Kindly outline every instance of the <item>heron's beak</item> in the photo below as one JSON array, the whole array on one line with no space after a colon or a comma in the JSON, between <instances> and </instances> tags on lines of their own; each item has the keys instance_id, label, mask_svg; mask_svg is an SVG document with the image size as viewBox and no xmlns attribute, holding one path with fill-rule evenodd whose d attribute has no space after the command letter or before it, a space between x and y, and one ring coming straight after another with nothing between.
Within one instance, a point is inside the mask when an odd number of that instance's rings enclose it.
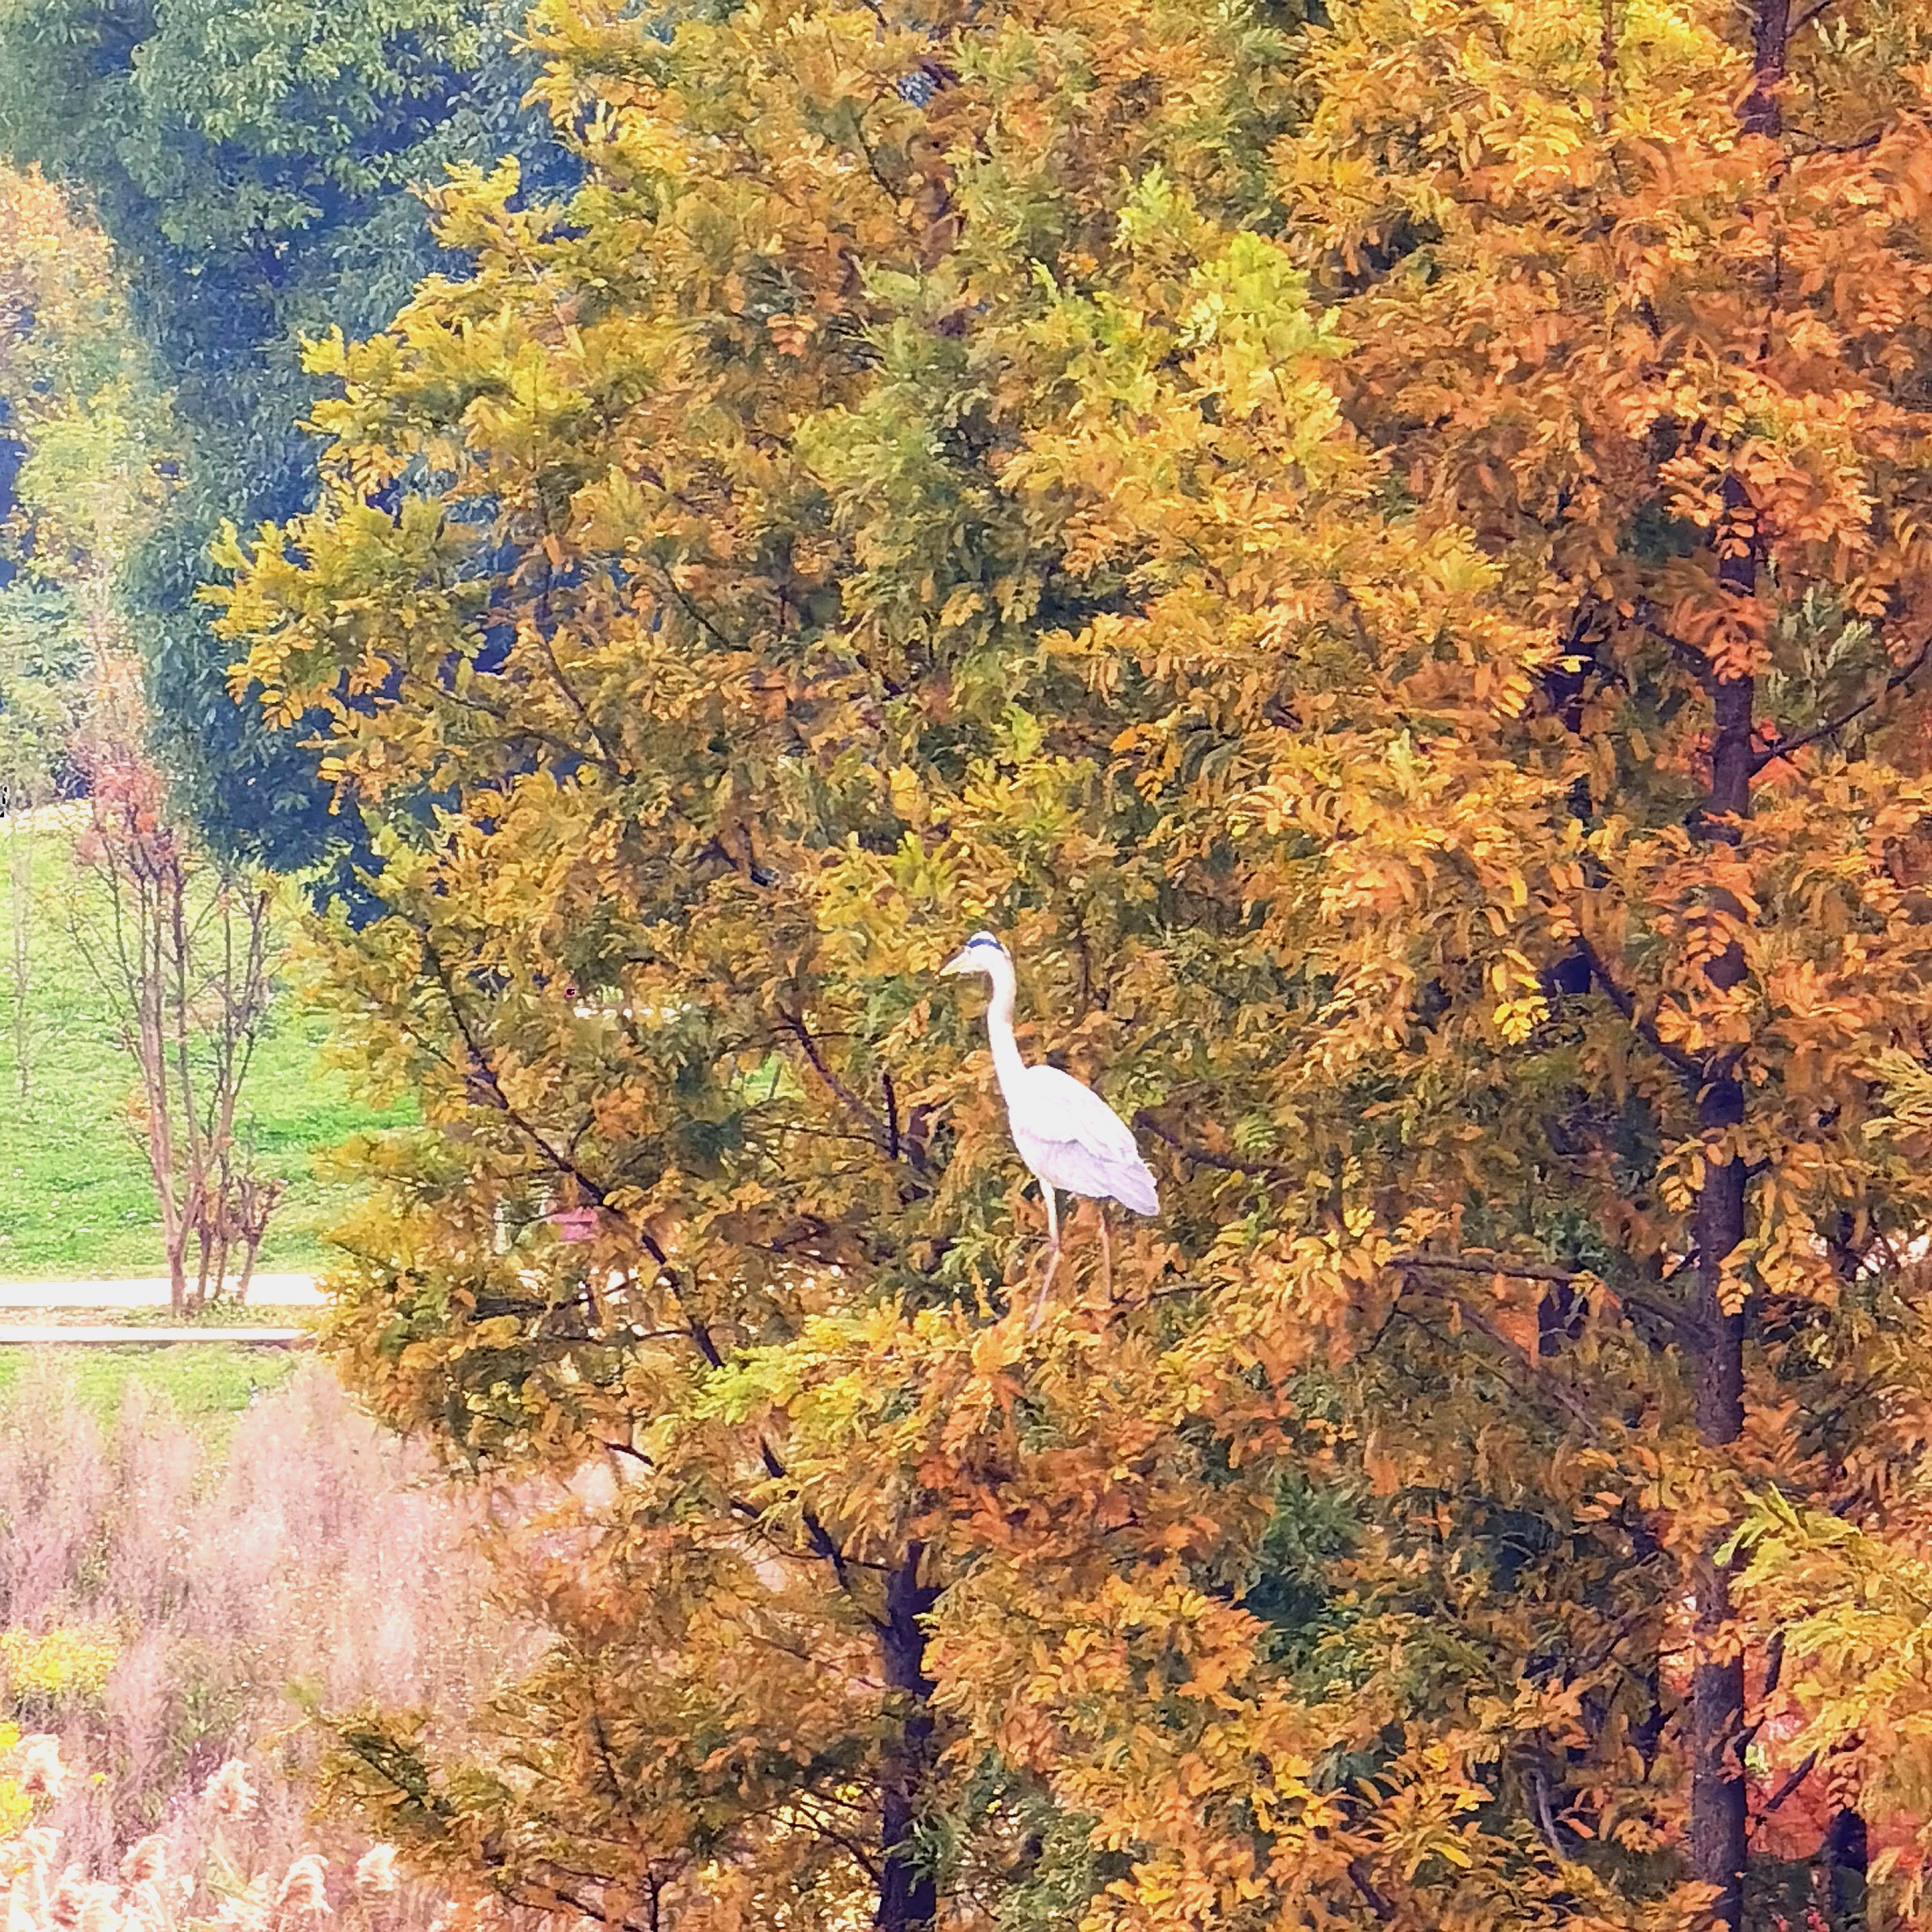
<instances>
[{"instance_id":1,"label":"heron's beak","mask_svg":"<svg viewBox=\"0 0 1932 1932\"><path fill-rule=\"evenodd\" d=\"M963 950L938 969L941 976L956 976L977 970L978 962L973 958L967 950Z\"/></svg>"}]
</instances>

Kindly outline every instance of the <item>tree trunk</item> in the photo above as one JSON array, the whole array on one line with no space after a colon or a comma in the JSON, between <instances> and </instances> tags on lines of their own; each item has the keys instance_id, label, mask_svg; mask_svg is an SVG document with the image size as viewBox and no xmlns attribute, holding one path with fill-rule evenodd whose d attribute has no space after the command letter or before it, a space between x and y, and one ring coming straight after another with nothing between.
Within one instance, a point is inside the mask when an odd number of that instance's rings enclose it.
<instances>
[{"instance_id":1,"label":"tree trunk","mask_svg":"<svg viewBox=\"0 0 1932 1932\"><path fill-rule=\"evenodd\" d=\"M1741 1928L1747 1847L1745 1789L1740 1748L1745 1719L1742 1654L1724 1629L1731 1619L1730 1567L1718 1559L1719 1537L1702 1550L1694 1569L1696 1655L1692 1677L1690 1855L1694 1876L1714 1889L1712 1924L1730 1932ZM1694 1414L1701 1441L1714 1449L1736 1443L1742 1432L1744 1316L1738 1282L1726 1283L1725 1264L1746 1236L1746 1171L1736 1156L1707 1168L1693 1216L1697 1261ZM1714 666L1711 781L1702 830L1714 845L1736 844L1751 806L1754 680L1724 675ZM1736 475L1726 479L1718 576L1721 592L1742 604L1756 593L1759 552L1748 490ZM1743 1124L1746 1105L1735 1054L1725 1052L1705 1064L1698 1099L1698 1123L1708 1144ZM1734 940L1706 968L1708 982L1720 992L1736 988L1748 970L1742 945ZM1720 892L1716 898L1734 918L1742 915L1737 902Z\"/></svg>"},{"instance_id":2,"label":"tree trunk","mask_svg":"<svg viewBox=\"0 0 1932 1932\"><path fill-rule=\"evenodd\" d=\"M935 1876L920 1857L916 1840L918 1812L930 1768L934 1725L928 1700L935 1686L923 1672L926 1635L921 1620L935 1601L938 1592L918 1581L923 1546L916 1542L889 1576L880 1643L885 1682L902 1701L903 1713L898 1735L887 1748L880 1772L882 1869L874 1924L880 1932L918 1932L934 1923L937 1901Z\"/></svg>"},{"instance_id":3,"label":"tree trunk","mask_svg":"<svg viewBox=\"0 0 1932 1932\"><path fill-rule=\"evenodd\" d=\"M1733 1932L1741 1926L1746 1838L1745 1784L1738 1748L1745 1720L1743 1656L1723 1633L1731 1616L1730 1567L1718 1560L1715 1538L1700 1555L1695 1571L1696 1660L1693 1671L1691 1724L1691 1858L1695 1876L1717 1888L1713 1923ZM1696 1364L1695 1414L1700 1438L1712 1448L1735 1443L1742 1432L1744 1313L1724 1312L1720 1301L1724 1261L1744 1237L1745 1178L1742 1165L1734 1160L1710 1172L1697 1204L1699 1355ZM1743 1114L1742 1090L1734 1078L1712 1081L1700 1102L1700 1119L1707 1130L1736 1124Z\"/></svg>"},{"instance_id":4,"label":"tree trunk","mask_svg":"<svg viewBox=\"0 0 1932 1932\"><path fill-rule=\"evenodd\" d=\"M1714 1540L1702 1552L1695 1571L1696 1657L1691 1689L1691 1861L1695 1876L1714 1888L1713 1924L1731 1932L1741 1928L1747 1850L1745 1790L1740 1747L1744 1724L1744 1662L1724 1629L1731 1618L1730 1568L1719 1561ZM1701 1440L1712 1448L1735 1444L1742 1432L1744 1312L1734 1284L1726 1309L1724 1263L1745 1238L1747 1173L1735 1157L1708 1171L1694 1211L1697 1282L1695 1416ZM1712 769L1704 830L1714 843L1736 844L1751 806L1754 680L1726 675L1713 665ZM1785 74L1790 0L1756 0L1753 9L1753 82L1738 114L1743 133L1774 139L1782 130L1778 89ZM1759 588L1760 548L1748 490L1735 472L1724 483L1717 574L1720 593L1738 606L1741 620ZM1734 1056L1724 1054L1706 1065L1698 1103L1699 1123L1708 1141L1743 1123L1745 1100ZM1708 968L1712 986L1726 991L1740 983L1747 968L1741 946L1733 942Z\"/></svg>"},{"instance_id":5,"label":"tree trunk","mask_svg":"<svg viewBox=\"0 0 1932 1932\"><path fill-rule=\"evenodd\" d=\"M1832 1932L1867 1932L1866 1905L1868 1843L1866 1822L1858 1810L1848 1807L1834 1812L1821 1850L1826 1873L1827 1922Z\"/></svg>"}]
</instances>

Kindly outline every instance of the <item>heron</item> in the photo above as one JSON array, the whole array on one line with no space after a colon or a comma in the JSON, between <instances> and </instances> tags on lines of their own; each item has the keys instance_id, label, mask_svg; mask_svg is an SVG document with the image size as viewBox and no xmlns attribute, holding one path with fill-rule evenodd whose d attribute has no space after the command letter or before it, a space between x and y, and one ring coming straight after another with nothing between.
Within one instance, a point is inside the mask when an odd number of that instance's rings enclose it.
<instances>
[{"instance_id":1,"label":"heron","mask_svg":"<svg viewBox=\"0 0 1932 1932\"><path fill-rule=\"evenodd\" d=\"M1137 1214L1151 1216L1159 1210L1155 1184L1130 1129L1102 1098L1074 1077L1048 1064L1028 1065L1021 1058L1012 1028L1016 983L1012 956L995 935L980 931L940 970L944 975L982 975L992 982L987 1022L992 1060L1015 1144L1024 1165L1040 1184L1046 1204L1049 1258L1028 1326L1038 1328L1061 1253L1055 1190L1095 1201L1099 1216L1104 1280L1112 1298L1111 1250L1104 1204L1111 1198Z\"/></svg>"}]
</instances>

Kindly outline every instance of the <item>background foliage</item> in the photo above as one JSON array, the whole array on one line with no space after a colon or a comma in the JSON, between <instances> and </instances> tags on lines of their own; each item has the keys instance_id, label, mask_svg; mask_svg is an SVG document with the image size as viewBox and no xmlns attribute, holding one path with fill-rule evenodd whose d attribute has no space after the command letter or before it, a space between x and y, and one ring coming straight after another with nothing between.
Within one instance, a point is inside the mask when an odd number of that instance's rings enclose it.
<instances>
[{"instance_id":1,"label":"background foliage","mask_svg":"<svg viewBox=\"0 0 1932 1932\"><path fill-rule=\"evenodd\" d=\"M218 0L127 6L100 0L12 0L0 10L0 147L76 193L116 248L141 335L172 398L175 480L166 517L133 557L127 593L137 611L166 755L208 832L220 842L296 867L315 862L327 844L326 812L304 758L254 728L254 712L224 696L225 656L196 601L209 539L222 518L288 515L308 502L314 455L299 427L316 391L300 369L300 339L334 323L359 332L386 320L422 274L450 261L435 248L413 188L457 162L519 155L537 192L555 177L562 158L521 105L531 74L512 44L521 9L508 0L365 0L337 8L297 0L238 9Z\"/></svg>"}]
</instances>

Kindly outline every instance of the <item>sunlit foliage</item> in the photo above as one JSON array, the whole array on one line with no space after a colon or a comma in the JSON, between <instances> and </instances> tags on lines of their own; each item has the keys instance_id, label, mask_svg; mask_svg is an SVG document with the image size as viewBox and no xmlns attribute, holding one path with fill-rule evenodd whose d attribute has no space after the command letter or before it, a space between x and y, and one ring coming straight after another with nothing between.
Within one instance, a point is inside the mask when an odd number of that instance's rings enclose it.
<instances>
[{"instance_id":1,"label":"sunlit foliage","mask_svg":"<svg viewBox=\"0 0 1932 1932\"><path fill-rule=\"evenodd\" d=\"M1931 1208L1922 1064L1932 967L1917 680L1932 649L1922 326L1932 160L1916 9L1841 0L1797 30L1781 7L1370 4L1324 12L1125 0L909 10L792 0L658 33L621 8L550 0L534 16L548 103L586 170L567 208L530 206L512 169L465 175L439 201L443 238L476 257L366 343L330 342L321 507L233 550L226 625L278 716L328 710L320 766L376 858L320 938L329 986L376 1079L420 1094L424 1126L364 1149L380 1200L356 1228L334 1340L356 1385L460 1463L566 1480L567 1500L513 1538L556 1648L495 1710L501 1754L449 1766L406 1723L359 1722L341 1780L397 1840L487 1894L632 1927L976 1922L1118 1926L1684 1927L1756 1915L1863 1910L1867 1816L1908 1866L1914 1801L1873 1762L1805 1843L1755 1826L1792 1778L1774 1567L1733 1603L1736 1528L1772 1484L1873 1526L1918 1446L1924 1363L1901 1263ZM978 926L1012 945L1033 1034L1132 1118L1161 1175L1164 1216L1117 1238L1113 1304L1084 1262L1040 1335L1024 1325L1037 1245L970 1007L932 968ZM1850 1768L1862 1718L1813 1711Z\"/></svg>"}]
</instances>

